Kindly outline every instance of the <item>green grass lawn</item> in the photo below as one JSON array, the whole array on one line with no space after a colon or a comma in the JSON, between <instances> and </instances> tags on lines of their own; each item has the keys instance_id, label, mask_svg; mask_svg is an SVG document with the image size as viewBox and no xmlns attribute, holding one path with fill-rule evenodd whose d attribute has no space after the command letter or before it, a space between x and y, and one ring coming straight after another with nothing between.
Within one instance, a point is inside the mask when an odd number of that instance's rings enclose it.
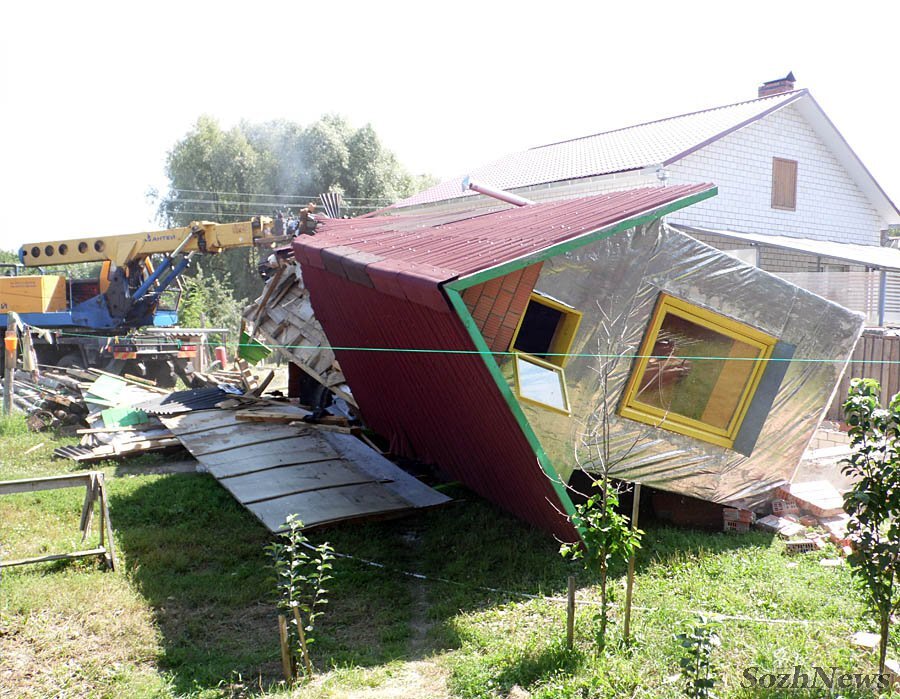
<instances>
[{"instance_id":1,"label":"green grass lawn","mask_svg":"<svg viewBox=\"0 0 900 699\"><path fill-rule=\"evenodd\" d=\"M313 656L321 675L312 683L287 690L281 684L272 579L262 547L271 540L266 530L207 474L165 472L172 457L103 464L121 569L111 574L97 560L43 564L4 570L0 582L0 696L179 697L290 696L299 697L523 697L557 697L679 697L677 649L673 636L698 610L753 619L796 620L789 624L725 619L715 660L722 673L721 697L823 697L823 693L742 688L744 669L834 666L849 672L874 672L873 654L850 646L851 632L870 628L846 567L825 568L818 561L835 551L787 557L781 541L762 534L734 535L685 531L650 522L637 566L633 645L618 645L624 570L615 569L613 592L616 610L609 651L599 657L593 650L594 581L574 564L561 559L553 539L503 514L461 487L447 490L458 500L444 508L398 520L344 525L310 536L314 544L327 538L338 552L384 564L381 568L345 558L337 559L326 614L321 620ZM81 548L77 527L83 491L72 489L0 497L0 545L6 558ZM58 440L26 432L19 421L0 421L0 480L75 471L73 462L50 460ZM565 649L565 587L570 574L577 575L579 601L575 650ZM423 573L429 580L404 575L402 570ZM871 695L843 691L845 697Z\"/></svg>"}]
</instances>

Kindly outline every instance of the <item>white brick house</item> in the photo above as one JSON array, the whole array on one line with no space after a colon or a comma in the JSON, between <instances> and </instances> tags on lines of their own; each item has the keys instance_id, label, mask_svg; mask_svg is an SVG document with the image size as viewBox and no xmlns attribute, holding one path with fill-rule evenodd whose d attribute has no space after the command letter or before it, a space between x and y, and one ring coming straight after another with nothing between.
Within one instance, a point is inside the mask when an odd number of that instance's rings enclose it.
<instances>
[{"instance_id":1,"label":"white brick house","mask_svg":"<svg viewBox=\"0 0 900 699\"><path fill-rule=\"evenodd\" d=\"M900 250L883 249L873 258L870 246L882 246L889 228L900 225L900 213L806 89L795 90L791 75L762 85L756 99L517 152L466 173L475 181L539 201L648 185L714 182L719 188L718 196L668 216L666 220L719 249L748 251L739 255L760 267L867 314L870 325L900 322ZM462 175L398 202L394 208L401 212L470 209L474 207L498 208L498 201L461 188Z\"/></svg>"}]
</instances>

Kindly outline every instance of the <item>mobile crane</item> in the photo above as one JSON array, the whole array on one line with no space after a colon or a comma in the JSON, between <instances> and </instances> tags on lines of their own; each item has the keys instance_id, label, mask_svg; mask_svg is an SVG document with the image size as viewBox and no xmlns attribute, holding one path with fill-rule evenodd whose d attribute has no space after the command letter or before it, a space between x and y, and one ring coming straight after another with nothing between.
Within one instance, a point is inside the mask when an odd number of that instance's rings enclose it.
<instances>
[{"instance_id":1,"label":"mobile crane","mask_svg":"<svg viewBox=\"0 0 900 699\"><path fill-rule=\"evenodd\" d=\"M87 366L111 359L133 360L132 372L155 378L171 375L171 358L190 356L194 348L186 349L182 342L167 342L164 333L150 333L149 338L138 334L143 327L166 328L177 324L177 302L170 308L162 301L196 254L216 254L229 249L278 242L281 237L273 235L273 219L260 216L248 221L225 224L202 221L180 228L132 234L85 237L73 240L23 244L19 252L20 265L6 267L11 274L0 277L0 330L6 328L8 311L15 311L24 324L51 332L54 341L36 346L39 362ZM80 263L101 263L99 277L91 279L69 279L64 275L45 274L42 268ZM40 268L40 274L20 274L28 268Z\"/></svg>"}]
</instances>

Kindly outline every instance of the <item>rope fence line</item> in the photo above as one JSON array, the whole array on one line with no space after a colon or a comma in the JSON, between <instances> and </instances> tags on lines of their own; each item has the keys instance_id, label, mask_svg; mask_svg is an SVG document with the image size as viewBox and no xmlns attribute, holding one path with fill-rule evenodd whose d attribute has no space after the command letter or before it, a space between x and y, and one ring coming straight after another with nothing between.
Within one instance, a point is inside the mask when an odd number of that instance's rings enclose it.
<instances>
[{"instance_id":1,"label":"rope fence line","mask_svg":"<svg viewBox=\"0 0 900 699\"><path fill-rule=\"evenodd\" d=\"M537 601L567 604L568 600L564 597L552 597L456 581L438 576L430 576L420 573L405 570L367 559L335 551L334 556L425 582L445 584L467 589L488 592ZM826 625L832 623L826 620L788 619L773 619L740 615L724 614L702 610L684 610L683 614L695 616L701 614L716 621L733 621L755 623L792 625ZM593 606L600 606L600 601L576 597L576 605ZM644 612L659 612L661 608L632 605L632 609ZM302 543L305 548L315 551L315 547L308 543Z\"/></svg>"}]
</instances>

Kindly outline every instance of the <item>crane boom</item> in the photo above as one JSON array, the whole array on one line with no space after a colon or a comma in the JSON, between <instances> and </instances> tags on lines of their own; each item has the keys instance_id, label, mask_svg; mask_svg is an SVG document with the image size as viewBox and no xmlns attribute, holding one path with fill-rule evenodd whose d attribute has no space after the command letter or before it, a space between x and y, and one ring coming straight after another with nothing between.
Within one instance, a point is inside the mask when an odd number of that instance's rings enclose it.
<instances>
[{"instance_id":1,"label":"crane boom","mask_svg":"<svg viewBox=\"0 0 900 699\"><path fill-rule=\"evenodd\" d=\"M193 252L217 253L230 248L246 247L272 236L272 219L267 217L256 217L249 221L224 224L206 221L194 222L189 226L158 231L129 234L87 237L71 240L31 243L21 246L18 257L26 267L48 266L89 262L109 262L118 267L123 267L156 254L189 253Z\"/></svg>"}]
</instances>

